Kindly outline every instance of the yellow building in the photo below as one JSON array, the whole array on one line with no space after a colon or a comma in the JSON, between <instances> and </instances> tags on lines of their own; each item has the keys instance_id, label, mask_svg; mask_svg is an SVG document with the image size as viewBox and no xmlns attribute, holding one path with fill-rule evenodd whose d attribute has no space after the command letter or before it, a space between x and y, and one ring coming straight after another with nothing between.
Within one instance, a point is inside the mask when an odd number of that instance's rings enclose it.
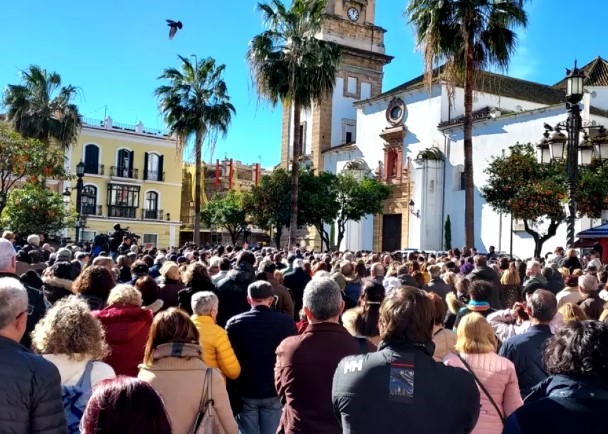
<instances>
[{"instance_id":1,"label":"yellow building","mask_svg":"<svg viewBox=\"0 0 608 434\"><path fill-rule=\"evenodd\" d=\"M81 214L86 216L86 225L81 231L81 240L91 240L98 234L111 233L116 222L141 237L139 243L145 246L167 247L179 245L180 207L182 184L182 155L176 155L176 141L163 131L147 128L140 122L136 125L115 124L109 116L102 121L84 119L83 127L75 145L69 150L67 163L71 172L75 175L77 163L83 161L85 169ZM70 228L67 235L74 239L76 229ZM72 205L76 203L76 193L71 196ZM69 187L74 187L76 180L72 180Z\"/></svg>"}]
</instances>

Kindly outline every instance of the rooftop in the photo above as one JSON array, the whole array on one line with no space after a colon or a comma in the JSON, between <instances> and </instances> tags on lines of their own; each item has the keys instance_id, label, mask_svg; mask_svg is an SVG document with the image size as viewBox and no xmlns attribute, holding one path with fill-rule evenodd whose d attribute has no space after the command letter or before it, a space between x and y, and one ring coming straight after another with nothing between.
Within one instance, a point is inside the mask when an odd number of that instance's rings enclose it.
<instances>
[{"instance_id":1,"label":"rooftop","mask_svg":"<svg viewBox=\"0 0 608 434\"><path fill-rule=\"evenodd\" d=\"M599 56L592 61L581 68L580 68L585 75L584 86L608 86L608 61ZM565 78L553 86L562 89L566 89L566 78Z\"/></svg>"},{"instance_id":2,"label":"rooftop","mask_svg":"<svg viewBox=\"0 0 608 434\"><path fill-rule=\"evenodd\" d=\"M99 129L104 129L117 131L140 135L165 139L170 139L170 135L168 131L159 129L143 127L145 126L141 121L134 125L114 122L111 117L107 116L104 120L88 118L82 118L83 126L91 127Z\"/></svg>"}]
</instances>

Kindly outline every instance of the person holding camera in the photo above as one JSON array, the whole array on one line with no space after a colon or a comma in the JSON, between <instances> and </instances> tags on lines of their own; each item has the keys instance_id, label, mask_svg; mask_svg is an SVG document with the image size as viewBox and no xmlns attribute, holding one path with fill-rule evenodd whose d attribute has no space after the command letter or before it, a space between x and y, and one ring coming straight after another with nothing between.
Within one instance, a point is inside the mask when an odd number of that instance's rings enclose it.
<instances>
[{"instance_id":1,"label":"person holding camera","mask_svg":"<svg viewBox=\"0 0 608 434\"><path fill-rule=\"evenodd\" d=\"M125 230L121 228L120 224L116 223L113 227L114 231L110 237L110 251L112 259L116 262L116 260L119 254L118 250L121 245L126 234Z\"/></svg>"}]
</instances>

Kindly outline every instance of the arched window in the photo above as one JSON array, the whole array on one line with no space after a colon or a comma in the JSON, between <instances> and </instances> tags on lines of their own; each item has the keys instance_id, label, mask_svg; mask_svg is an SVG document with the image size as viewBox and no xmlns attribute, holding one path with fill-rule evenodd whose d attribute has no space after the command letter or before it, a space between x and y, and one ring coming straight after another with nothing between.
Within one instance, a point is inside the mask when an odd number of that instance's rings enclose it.
<instances>
[{"instance_id":1,"label":"arched window","mask_svg":"<svg viewBox=\"0 0 608 434\"><path fill-rule=\"evenodd\" d=\"M94 144L86 144L84 150L84 154L85 174L92 174L96 175L100 174L99 157L99 147Z\"/></svg>"},{"instance_id":2,"label":"arched window","mask_svg":"<svg viewBox=\"0 0 608 434\"><path fill-rule=\"evenodd\" d=\"M136 176L133 168L134 152L126 149L119 149L117 155L116 169L112 176L116 176L126 178L136 178Z\"/></svg>"},{"instance_id":3,"label":"arched window","mask_svg":"<svg viewBox=\"0 0 608 434\"><path fill-rule=\"evenodd\" d=\"M81 214L86 215L100 215L97 209L97 187L91 185L87 185L83 187L81 195Z\"/></svg>"},{"instance_id":4,"label":"arched window","mask_svg":"<svg viewBox=\"0 0 608 434\"><path fill-rule=\"evenodd\" d=\"M148 191L145 196L145 211L144 211L146 219L160 219L163 217L159 215L159 196L157 192L153 191Z\"/></svg>"},{"instance_id":5,"label":"arched window","mask_svg":"<svg viewBox=\"0 0 608 434\"><path fill-rule=\"evenodd\" d=\"M163 156L156 153L146 153L145 155L144 176L144 180L157 181L164 181L163 164Z\"/></svg>"}]
</instances>

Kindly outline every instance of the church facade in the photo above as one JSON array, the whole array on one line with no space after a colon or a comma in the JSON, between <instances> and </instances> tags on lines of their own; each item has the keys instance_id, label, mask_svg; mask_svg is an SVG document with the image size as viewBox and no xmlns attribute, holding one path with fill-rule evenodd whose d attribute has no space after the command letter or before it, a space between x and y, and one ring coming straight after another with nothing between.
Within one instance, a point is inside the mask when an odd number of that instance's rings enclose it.
<instances>
[{"instance_id":1,"label":"church facade","mask_svg":"<svg viewBox=\"0 0 608 434\"><path fill-rule=\"evenodd\" d=\"M369 216L359 222L349 222L341 249L387 251L402 249L444 250L444 221L450 216L452 231L452 246L464 246L464 163L463 140L464 91L462 87L449 85L441 78L440 69L429 87L422 76L416 77L393 89L382 92L382 67L392 59L384 53L383 30L373 22L375 1L338 1L329 1L326 29L319 36L343 45L344 56L332 98L302 114L301 131L305 133L302 155L311 162L313 168L338 173L348 169L353 161L368 168L370 174L392 186L392 196L385 202L383 215ZM480 72L477 78L477 90L474 95L473 164L475 191L475 248L485 252L490 246L523 257L532 256L534 241L517 221L493 211L481 197L480 190L485 184L490 159L517 143L539 143L546 124L554 125L566 119L564 83L549 85L527 81L488 72ZM598 57L583 68L586 74L582 116L584 123L608 126L608 62ZM288 164L291 147L291 113L284 111L282 165ZM565 225L561 225L556 236L545 242L544 251L565 244ZM584 218L577 222L580 231L600 222ZM302 241L309 246L318 247L312 235Z\"/></svg>"}]
</instances>

